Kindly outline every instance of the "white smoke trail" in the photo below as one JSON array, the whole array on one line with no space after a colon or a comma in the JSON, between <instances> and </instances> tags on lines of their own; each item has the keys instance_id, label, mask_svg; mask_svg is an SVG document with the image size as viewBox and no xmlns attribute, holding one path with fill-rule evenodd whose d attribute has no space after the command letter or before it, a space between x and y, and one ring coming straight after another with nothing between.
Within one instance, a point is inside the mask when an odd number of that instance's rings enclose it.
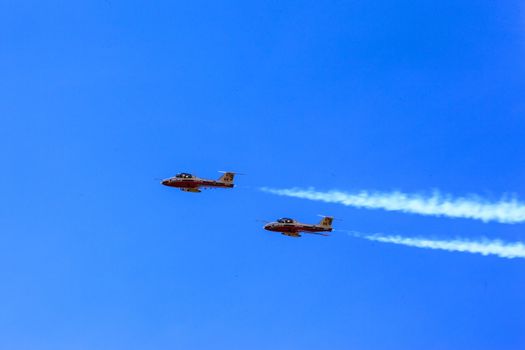
<instances>
[{"instance_id":1,"label":"white smoke trail","mask_svg":"<svg viewBox=\"0 0 525 350\"><path fill-rule=\"evenodd\" d=\"M521 242L515 242L511 243L498 240L492 240L484 239L477 241L460 239L448 240L438 240L414 237L391 236L380 234L369 235L356 232L350 232L352 236L358 237L373 241L396 244L420 248L444 250L455 252L464 252L485 255L495 255L504 258L525 258L525 244Z\"/></svg>"},{"instance_id":2,"label":"white smoke trail","mask_svg":"<svg viewBox=\"0 0 525 350\"><path fill-rule=\"evenodd\" d=\"M443 195L437 192L430 196L426 196L414 194L407 194L400 192L374 192L362 191L355 193L348 193L334 190L325 192L317 191L313 188L303 189L296 188L286 189L276 189L263 187L259 190L277 195L307 199L332 203L336 203L359 208L376 209L383 209L389 211L397 211L432 216L445 216L453 218L464 218L480 220L484 222L494 221L507 224L525 222L525 204L514 199L508 200L503 199L497 202L489 202L473 195L468 198L461 197L455 198L449 195Z\"/></svg>"}]
</instances>

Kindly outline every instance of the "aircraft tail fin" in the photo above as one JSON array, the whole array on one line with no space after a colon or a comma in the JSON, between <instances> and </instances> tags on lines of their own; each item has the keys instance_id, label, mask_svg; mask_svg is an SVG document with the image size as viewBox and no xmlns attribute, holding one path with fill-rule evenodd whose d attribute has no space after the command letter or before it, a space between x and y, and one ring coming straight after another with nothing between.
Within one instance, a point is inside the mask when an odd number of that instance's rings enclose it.
<instances>
[{"instance_id":1,"label":"aircraft tail fin","mask_svg":"<svg viewBox=\"0 0 525 350\"><path fill-rule=\"evenodd\" d=\"M332 223L334 218L329 216L324 216L321 220L319 224L319 225L323 227L330 228L332 227Z\"/></svg>"},{"instance_id":2,"label":"aircraft tail fin","mask_svg":"<svg viewBox=\"0 0 525 350\"><path fill-rule=\"evenodd\" d=\"M224 172L224 174L217 180L220 182L222 182L228 184L233 184L235 173L231 172Z\"/></svg>"}]
</instances>

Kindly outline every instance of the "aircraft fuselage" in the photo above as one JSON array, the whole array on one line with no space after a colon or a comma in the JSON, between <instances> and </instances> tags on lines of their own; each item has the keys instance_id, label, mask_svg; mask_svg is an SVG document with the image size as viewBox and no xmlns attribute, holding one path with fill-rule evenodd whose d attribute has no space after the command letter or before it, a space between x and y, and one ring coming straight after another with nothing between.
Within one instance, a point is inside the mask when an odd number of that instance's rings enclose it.
<instances>
[{"instance_id":1,"label":"aircraft fuselage","mask_svg":"<svg viewBox=\"0 0 525 350\"><path fill-rule=\"evenodd\" d=\"M167 179L162 181L162 184L169 187L182 188L190 188L197 189L201 187L207 187L228 188L233 188L235 184L229 184L217 181L212 180L198 179Z\"/></svg>"},{"instance_id":2,"label":"aircraft fuselage","mask_svg":"<svg viewBox=\"0 0 525 350\"><path fill-rule=\"evenodd\" d=\"M273 222L264 226L264 229L269 231L278 232L288 236L295 237L301 237L300 232L308 233L331 232L332 227L323 227L319 225L313 225L298 223L281 223Z\"/></svg>"}]
</instances>

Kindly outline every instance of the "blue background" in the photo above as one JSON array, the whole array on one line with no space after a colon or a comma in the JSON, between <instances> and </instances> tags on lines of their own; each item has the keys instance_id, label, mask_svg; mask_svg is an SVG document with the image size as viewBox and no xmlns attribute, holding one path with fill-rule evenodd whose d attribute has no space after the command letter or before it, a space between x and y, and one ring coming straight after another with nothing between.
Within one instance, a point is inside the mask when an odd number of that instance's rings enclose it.
<instances>
[{"instance_id":1,"label":"blue background","mask_svg":"<svg viewBox=\"0 0 525 350\"><path fill-rule=\"evenodd\" d=\"M373 190L430 193L434 188L458 196L474 193L495 201L508 192L525 199L525 102L525 8L521 1L255 1L4 1L0 2L0 149L0 349L11 349L366 349L525 349L525 261L419 249L358 240L339 232L328 238L309 236L299 240L264 231L256 220L290 216L305 222L318 221L316 214L329 214L345 220L335 224L343 229L440 238L498 238L512 241L525 240L522 226L364 210L275 196L257 191L259 186L354 190ZM161 186L158 180L184 170L206 178L218 177L217 169L247 173L237 179L238 189L192 194Z\"/></svg>"}]
</instances>

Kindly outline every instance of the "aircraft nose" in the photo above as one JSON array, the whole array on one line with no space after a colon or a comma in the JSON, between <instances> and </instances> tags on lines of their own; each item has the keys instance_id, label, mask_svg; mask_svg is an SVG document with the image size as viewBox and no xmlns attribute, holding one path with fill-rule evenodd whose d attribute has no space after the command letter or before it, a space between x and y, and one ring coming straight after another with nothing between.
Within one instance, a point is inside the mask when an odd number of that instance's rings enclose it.
<instances>
[{"instance_id":1,"label":"aircraft nose","mask_svg":"<svg viewBox=\"0 0 525 350\"><path fill-rule=\"evenodd\" d=\"M163 185L167 185L169 182L169 180L165 179L167 180L162 180L161 183Z\"/></svg>"}]
</instances>

